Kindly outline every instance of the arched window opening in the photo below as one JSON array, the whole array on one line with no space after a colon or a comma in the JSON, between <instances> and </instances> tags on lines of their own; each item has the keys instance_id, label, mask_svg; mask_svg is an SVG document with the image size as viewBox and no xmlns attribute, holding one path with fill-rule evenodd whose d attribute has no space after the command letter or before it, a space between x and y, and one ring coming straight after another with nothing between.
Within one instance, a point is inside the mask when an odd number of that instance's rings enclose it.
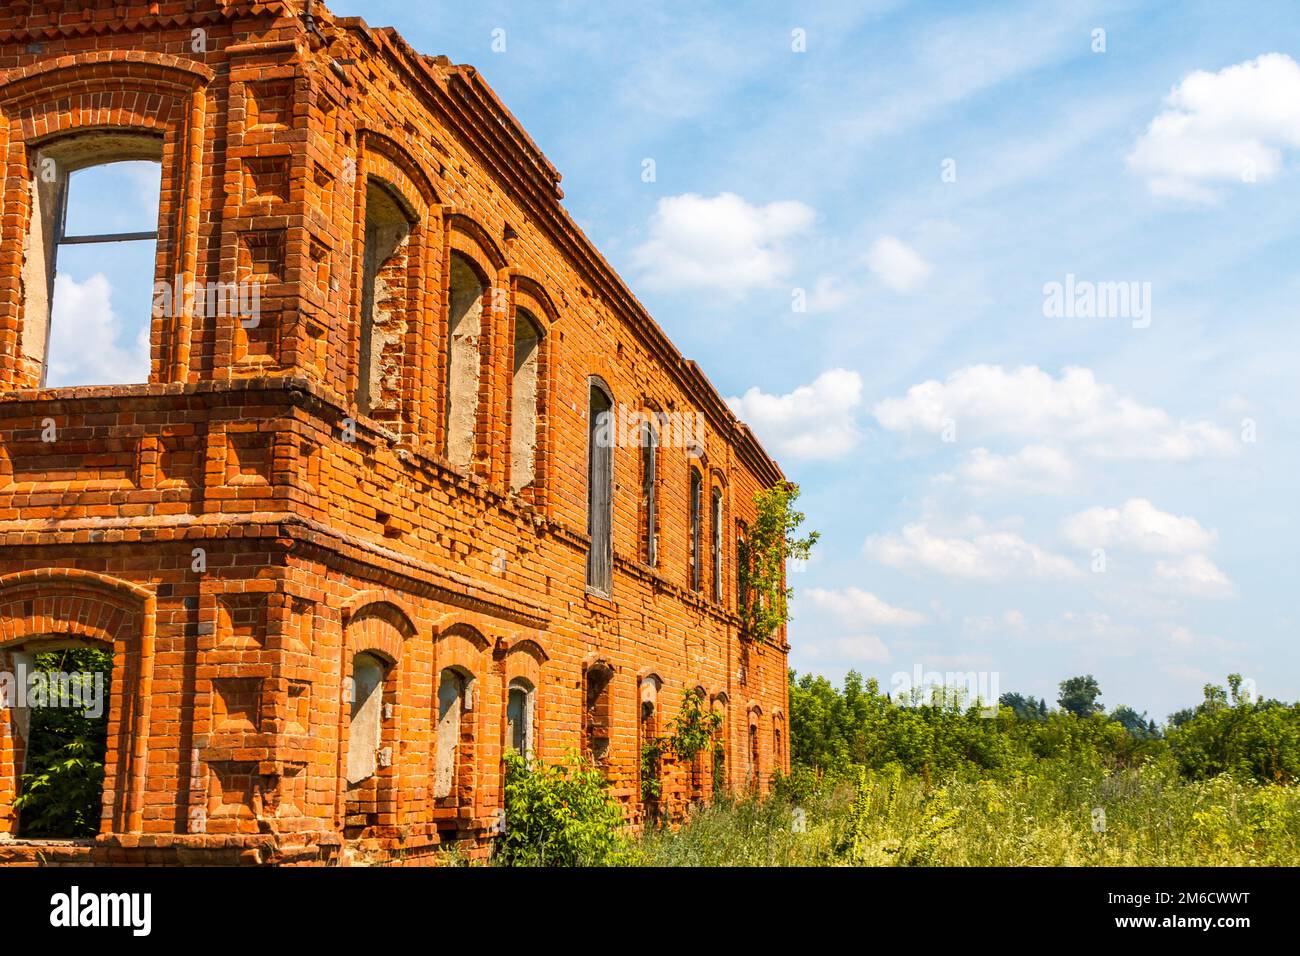
<instances>
[{"instance_id":1,"label":"arched window opening","mask_svg":"<svg viewBox=\"0 0 1300 956\"><path fill-rule=\"evenodd\" d=\"M437 694L438 718L436 733L436 757L433 793L435 800L454 796L461 763L460 759L463 746L463 716L470 708L469 694L470 678L455 668L446 668L441 673Z\"/></svg>"},{"instance_id":2,"label":"arched window opening","mask_svg":"<svg viewBox=\"0 0 1300 956\"><path fill-rule=\"evenodd\" d=\"M657 509L656 492L658 437L653 426L648 421L642 425L640 438L642 473L642 526L643 554L646 565L653 566L657 565Z\"/></svg>"},{"instance_id":3,"label":"arched window opening","mask_svg":"<svg viewBox=\"0 0 1300 956\"><path fill-rule=\"evenodd\" d=\"M347 762L347 778L350 789L375 776L377 771L382 738L382 688L387 669L386 663L373 654L362 652L353 657Z\"/></svg>"},{"instance_id":4,"label":"arched window opening","mask_svg":"<svg viewBox=\"0 0 1300 956\"><path fill-rule=\"evenodd\" d=\"M452 466L467 470L474 456L479 396L480 368L480 338L482 334L482 313L485 288L474 269L460 253L452 253L450 268L449 315L447 357L447 407L446 454Z\"/></svg>"},{"instance_id":5,"label":"arched window opening","mask_svg":"<svg viewBox=\"0 0 1300 956\"><path fill-rule=\"evenodd\" d=\"M727 776L728 743L727 706L724 697L714 698L712 704L713 712L718 718L713 744L712 790L715 795L722 794L728 789Z\"/></svg>"},{"instance_id":6,"label":"arched window opening","mask_svg":"<svg viewBox=\"0 0 1300 956\"><path fill-rule=\"evenodd\" d=\"M690 474L689 503L689 585L692 591L701 590L701 542L702 478L698 470L692 468Z\"/></svg>"},{"instance_id":7,"label":"arched window opening","mask_svg":"<svg viewBox=\"0 0 1300 956\"><path fill-rule=\"evenodd\" d=\"M721 602L723 597L722 576L722 551L723 545L722 522L722 494L721 489L715 488L712 493L711 502L710 527L711 533L711 563L712 597L714 601Z\"/></svg>"},{"instance_id":8,"label":"arched window opening","mask_svg":"<svg viewBox=\"0 0 1300 956\"><path fill-rule=\"evenodd\" d=\"M394 419L399 415L403 372L403 348L406 338L408 283L408 241L413 225L392 192L374 179L367 182L361 301L360 339L356 401L360 412L385 420Z\"/></svg>"},{"instance_id":9,"label":"arched window opening","mask_svg":"<svg viewBox=\"0 0 1300 956\"><path fill-rule=\"evenodd\" d=\"M773 717L773 759L775 771L785 771L785 746L784 723L782 716L778 715Z\"/></svg>"},{"instance_id":10,"label":"arched window opening","mask_svg":"<svg viewBox=\"0 0 1300 956\"><path fill-rule=\"evenodd\" d=\"M538 411L538 380L541 333L539 324L527 311L517 310L514 331L514 360L512 385L511 448L511 490L517 491L531 483L535 479Z\"/></svg>"},{"instance_id":11,"label":"arched window opening","mask_svg":"<svg viewBox=\"0 0 1300 956\"><path fill-rule=\"evenodd\" d=\"M656 816L662 795L662 742L659 737L657 698L660 683L657 677L649 676L641 681L639 691L639 740L641 796L648 817Z\"/></svg>"},{"instance_id":12,"label":"arched window opening","mask_svg":"<svg viewBox=\"0 0 1300 956\"><path fill-rule=\"evenodd\" d=\"M613 452L614 434L612 397L593 380L589 395L588 530L590 542L587 564L587 586L602 596L609 596L612 588L612 544Z\"/></svg>"},{"instance_id":13,"label":"arched window opening","mask_svg":"<svg viewBox=\"0 0 1300 956\"><path fill-rule=\"evenodd\" d=\"M735 571L736 583L737 611L743 614L745 608L748 602L749 582L749 568L748 529L743 521L737 521L736 553L736 567Z\"/></svg>"},{"instance_id":14,"label":"arched window opening","mask_svg":"<svg viewBox=\"0 0 1300 956\"><path fill-rule=\"evenodd\" d=\"M508 689L507 706L507 747L530 760L534 753L535 697L535 689L529 681L522 679L512 680Z\"/></svg>"},{"instance_id":15,"label":"arched window opening","mask_svg":"<svg viewBox=\"0 0 1300 956\"><path fill-rule=\"evenodd\" d=\"M610 686L612 671L602 666L594 666L587 669L584 676L583 740L585 756L596 766L602 770L607 768L612 728L610 701Z\"/></svg>"},{"instance_id":16,"label":"arched window opening","mask_svg":"<svg viewBox=\"0 0 1300 956\"><path fill-rule=\"evenodd\" d=\"M759 736L757 722L751 721L749 728L748 745L748 753L749 761L748 774L749 786L754 787L759 787L760 763Z\"/></svg>"},{"instance_id":17,"label":"arched window opening","mask_svg":"<svg viewBox=\"0 0 1300 956\"><path fill-rule=\"evenodd\" d=\"M29 839L59 839L91 837L99 833L103 811L103 793L109 719L109 697L112 675L112 652L105 646L93 646L80 642L51 640L29 643L9 653L13 686L2 688L14 735L14 764L18 774L18 795L12 805L18 815L17 836Z\"/></svg>"},{"instance_id":18,"label":"arched window opening","mask_svg":"<svg viewBox=\"0 0 1300 956\"><path fill-rule=\"evenodd\" d=\"M152 318L172 315L176 304L184 301L185 290L172 289L173 277L155 285L161 175L162 139L132 134L94 133L59 140L35 153L31 181L32 213L24 264L24 354L42 368L42 385L52 387L145 383L150 377Z\"/></svg>"}]
</instances>

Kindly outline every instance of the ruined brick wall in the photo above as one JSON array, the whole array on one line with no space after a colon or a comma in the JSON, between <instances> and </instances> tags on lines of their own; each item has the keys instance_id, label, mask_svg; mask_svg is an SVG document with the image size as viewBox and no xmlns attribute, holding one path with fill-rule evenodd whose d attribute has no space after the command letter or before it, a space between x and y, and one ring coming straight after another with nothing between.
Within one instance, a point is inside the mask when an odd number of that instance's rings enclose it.
<instances>
[{"instance_id":1,"label":"ruined brick wall","mask_svg":"<svg viewBox=\"0 0 1300 956\"><path fill-rule=\"evenodd\" d=\"M644 685L655 683L661 730L691 687L725 715L728 786L764 785L787 761L784 633L761 645L742 636L736 611L736 530L753 518L753 494L782 475L693 364L683 359L563 210L557 174L473 69L415 53L396 34L295 4L212 0L141 2L18 0L0 8L0 156L5 164L0 239L0 657L54 635L74 636L115 650L102 835L91 846L35 847L10 839L22 739L0 710L0 862L337 862L423 862L450 842L483 853L500 803L510 684L532 686L532 747L550 762L583 747L594 718L584 695L587 673L612 673L598 720L613 788L633 822L641 820L638 744ZM259 283L261 309L255 323L189 303L153 320L149 384L41 390L42 340L38 164L91 133L151 136L163 160L156 278L172 284ZM613 448L613 585L607 597L587 588L588 400L593 379L606 386L618 408L699 423L699 446L663 443L656 454L657 562L648 566L641 453L632 434ZM359 652L384 662L377 765L369 780L348 788L349 704L345 690ZM516 407L514 328L523 313L537 321L534 405ZM462 683L455 765L440 771L440 680L450 670ZM711 789L708 767L665 766L663 808L672 812ZM692 467L703 485L701 590L691 588L688 526ZM712 491L722 499L722 583L715 596L710 564ZM526 485L513 481L523 428L536 428ZM455 302L453 271L468 268L478 281L473 302ZM397 251L369 274L365 253L382 242ZM376 215L388 201L405 222Z\"/></svg>"}]
</instances>

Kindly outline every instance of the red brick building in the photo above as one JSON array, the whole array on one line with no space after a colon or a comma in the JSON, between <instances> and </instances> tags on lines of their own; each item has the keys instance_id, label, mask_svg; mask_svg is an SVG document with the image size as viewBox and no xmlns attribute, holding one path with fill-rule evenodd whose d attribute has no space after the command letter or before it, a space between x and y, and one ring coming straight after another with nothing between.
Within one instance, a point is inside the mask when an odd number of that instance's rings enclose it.
<instances>
[{"instance_id":1,"label":"red brick building","mask_svg":"<svg viewBox=\"0 0 1300 956\"><path fill-rule=\"evenodd\" d=\"M13 806L27 754L21 707L0 709L0 862L294 863L425 862L450 844L483 853L502 802L503 752L515 746L556 762L578 749L603 764L632 821L643 819L640 742L664 731L686 691L698 688L725 719L718 779L739 790L786 766L786 637L756 643L740 633L736 555L758 491L782 475L693 362L683 358L562 208L558 174L474 69L415 52L395 32L336 17L311 0L10 0L0 11L0 639L0 673L43 648L81 642L113 649L102 829L93 841L24 841ZM59 217L71 174L126 159L161 164L154 280L180 292L154 307L147 382L47 388L55 257L67 237ZM715 772L703 756L696 767L664 766L661 812L709 795ZM256 287L257 313L222 308L222 294Z\"/></svg>"}]
</instances>

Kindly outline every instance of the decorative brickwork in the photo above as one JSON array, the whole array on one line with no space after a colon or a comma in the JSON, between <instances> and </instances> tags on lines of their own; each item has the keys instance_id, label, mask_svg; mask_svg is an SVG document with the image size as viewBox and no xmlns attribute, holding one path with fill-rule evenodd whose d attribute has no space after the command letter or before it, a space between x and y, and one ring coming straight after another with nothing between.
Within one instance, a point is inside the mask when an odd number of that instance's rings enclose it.
<instances>
[{"instance_id":1,"label":"decorative brickwork","mask_svg":"<svg viewBox=\"0 0 1300 956\"><path fill-rule=\"evenodd\" d=\"M757 645L739 633L736 530L753 518L753 494L782 475L696 367L678 352L560 206L559 176L473 68L416 53L396 33L295 3L236 0L13 0L0 12L0 671L45 641L74 639L113 648L102 833L91 841L18 840L13 808L26 746L12 711L0 711L0 863L421 864L452 843L471 855L487 854L501 798L504 749L521 740L549 762L579 750L597 758L632 824L643 820L638 739L665 727L690 688L725 716L720 783L764 787L787 762L785 636ZM106 156L162 159L155 280L186 285L259 283L255 321L187 296L153 320L148 384L42 389L50 316L42 242L41 159L81 163L97 149ZM588 586L590 382L599 381L618 415L652 413L694 423L690 443L659 427L653 469L644 462L640 427L617 428L610 469L612 564L608 596ZM713 791L713 754L692 765L664 760L658 812L672 815Z\"/></svg>"}]
</instances>

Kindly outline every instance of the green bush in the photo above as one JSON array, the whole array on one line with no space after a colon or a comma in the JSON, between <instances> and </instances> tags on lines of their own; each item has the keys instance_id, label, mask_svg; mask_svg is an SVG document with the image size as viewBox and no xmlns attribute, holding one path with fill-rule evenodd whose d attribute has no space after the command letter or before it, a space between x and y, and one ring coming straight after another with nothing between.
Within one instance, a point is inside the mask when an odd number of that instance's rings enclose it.
<instances>
[{"instance_id":1,"label":"green bush","mask_svg":"<svg viewBox=\"0 0 1300 956\"><path fill-rule=\"evenodd\" d=\"M537 759L531 762L513 751L506 756L507 774L505 792L506 831L496 847L495 863L507 866L600 866L618 863L627 845L622 834L624 819L619 804L609 796L603 774L574 756L564 765L550 766Z\"/></svg>"}]
</instances>

